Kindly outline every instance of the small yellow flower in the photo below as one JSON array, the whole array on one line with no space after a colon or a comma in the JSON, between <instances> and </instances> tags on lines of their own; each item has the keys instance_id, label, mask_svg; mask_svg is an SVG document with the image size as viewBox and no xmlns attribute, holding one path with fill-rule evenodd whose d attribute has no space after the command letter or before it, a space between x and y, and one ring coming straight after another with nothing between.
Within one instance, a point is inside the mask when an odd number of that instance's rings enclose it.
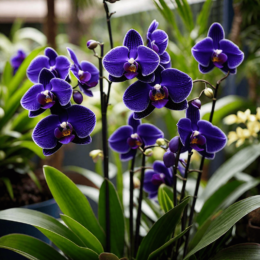
<instances>
[{"instance_id":1,"label":"small yellow flower","mask_svg":"<svg viewBox=\"0 0 260 260\"><path fill-rule=\"evenodd\" d=\"M101 160L102 158L103 160L104 154L103 156L103 152L104 151L100 150L96 149L98 150L92 150L89 154L90 157L92 157L94 163L96 163L100 157Z\"/></svg>"},{"instance_id":2,"label":"small yellow flower","mask_svg":"<svg viewBox=\"0 0 260 260\"><path fill-rule=\"evenodd\" d=\"M251 113L250 109L248 109L244 112L240 111L237 112L237 123L245 123L248 119L249 121L250 115L251 117Z\"/></svg>"},{"instance_id":3,"label":"small yellow flower","mask_svg":"<svg viewBox=\"0 0 260 260\"><path fill-rule=\"evenodd\" d=\"M234 114L232 114L224 118L224 120L223 120L225 124L230 125L231 125L237 122L237 116Z\"/></svg>"},{"instance_id":4,"label":"small yellow flower","mask_svg":"<svg viewBox=\"0 0 260 260\"><path fill-rule=\"evenodd\" d=\"M256 137L257 137L257 134L260 130L260 123L257 121L252 121L254 122L249 122L247 123L247 127L251 135L251 136Z\"/></svg>"},{"instance_id":5,"label":"small yellow flower","mask_svg":"<svg viewBox=\"0 0 260 260\"><path fill-rule=\"evenodd\" d=\"M257 107L256 119L259 120L260 120L260 106L258 109Z\"/></svg>"}]
</instances>

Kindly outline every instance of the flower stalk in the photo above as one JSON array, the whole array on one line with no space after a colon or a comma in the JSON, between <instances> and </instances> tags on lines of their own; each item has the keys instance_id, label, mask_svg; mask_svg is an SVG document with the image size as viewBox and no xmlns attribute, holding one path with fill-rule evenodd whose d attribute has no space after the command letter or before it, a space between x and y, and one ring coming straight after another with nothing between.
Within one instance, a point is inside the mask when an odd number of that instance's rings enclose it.
<instances>
[{"instance_id":1,"label":"flower stalk","mask_svg":"<svg viewBox=\"0 0 260 260\"><path fill-rule=\"evenodd\" d=\"M192 224L195 208L196 203L199 189L201 179L202 175L203 166L204 166L205 157L203 156L201 160L200 167L198 173L198 177L196 183L195 191L194 194L193 199L190 216L189 218L189 222L188 226L190 226ZM212 103L212 107L210 115L209 122L212 123L213 118L215 110L215 106L217 99L218 88L219 88L221 82L227 78L229 76L230 72L228 71L227 75L219 80L216 85L214 93L214 95ZM186 234L186 239L184 249L184 257L186 256L187 252L188 245L190 232L188 231Z\"/></svg>"},{"instance_id":2,"label":"flower stalk","mask_svg":"<svg viewBox=\"0 0 260 260\"><path fill-rule=\"evenodd\" d=\"M145 168L145 161L146 157L144 153L142 155L142 169L141 173L140 188L140 192L138 200L138 208L136 222L135 240L135 251L134 255L136 256L138 250L139 244L139 233L140 229L141 215L141 211L143 195L144 178Z\"/></svg>"}]
</instances>

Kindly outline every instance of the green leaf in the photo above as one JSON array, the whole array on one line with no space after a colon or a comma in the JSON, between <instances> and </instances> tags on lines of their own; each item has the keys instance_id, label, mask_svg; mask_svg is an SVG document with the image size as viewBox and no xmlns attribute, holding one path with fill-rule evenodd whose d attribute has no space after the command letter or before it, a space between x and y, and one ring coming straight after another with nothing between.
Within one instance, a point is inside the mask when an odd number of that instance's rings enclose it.
<instances>
[{"instance_id":1,"label":"green leaf","mask_svg":"<svg viewBox=\"0 0 260 260\"><path fill-rule=\"evenodd\" d=\"M27 69L32 60L41 52L43 51L45 47L40 47L38 48L37 48L30 53L22 63L15 75L8 86L8 91L9 97L12 97L13 93L17 91L21 83L24 79L25 78ZM25 91L24 92L25 94Z\"/></svg>"},{"instance_id":2,"label":"green leaf","mask_svg":"<svg viewBox=\"0 0 260 260\"><path fill-rule=\"evenodd\" d=\"M187 197L177 206L162 216L152 227L148 233L144 238L142 241L137 254L136 260L141 260L148 259L149 255L163 245L166 241L167 237L171 235L180 219L182 213L184 209L188 203L191 197Z\"/></svg>"},{"instance_id":3,"label":"green leaf","mask_svg":"<svg viewBox=\"0 0 260 260\"><path fill-rule=\"evenodd\" d=\"M18 234L9 234L11 235L7 235L0 238L0 248L11 250L19 254L24 256L29 259L34 260L48 260L52 259L59 260L63 260L67 259L57 252L54 248L38 239L26 235Z\"/></svg>"},{"instance_id":4,"label":"green leaf","mask_svg":"<svg viewBox=\"0 0 260 260\"><path fill-rule=\"evenodd\" d=\"M0 129L4 126L5 126L8 121L14 116L14 114L20 105L20 101L25 92L34 84L29 81L30 80L26 80L20 88L15 91L15 93L11 94L13 95L9 97L6 107L4 108L5 114L1 119L0 124Z\"/></svg>"},{"instance_id":5,"label":"green leaf","mask_svg":"<svg viewBox=\"0 0 260 260\"><path fill-rule=\"evenodd\" d=\"M10 82L13 76L13 70L11 65L9 61L7 61L5 65L2 77L2 84L5 86L7 86Z\"/></svg>"},{"instance_id":6,"label":"green leaf","mask_svg":"<svg viewBox=\"0 0 260 260\"><path fill-rule=\"evenodd\" d=\"M28 172L27 172L29 176L34 182L39 189L41 192L42 190L42 188L40 183L37 177L32 170L28 170Z\"/></svg>"},{"instance_id":7,"label":"green leaf","mask_svg":"<svg viewBox=\"0 0 260 260\"><path fill-rule=\"evenodd\" d=\"M116 184L118 196L122 205L123 205L123 173L122 162L121 162L119 153L115 152L113 152L113 157L115 161L116 175L117 182Z\"/></svg>"},{"instance_id":8,"label":"green leaf","mask_svg":"<svg viewBox=\"0 0 260 260\"><path fill-rule=\"evenodd\" d=\"M260 258L260 245L255 243L246 243L244 244L238 244L234 246L229 247L217 253L214 257L210 258L210 260L255 260L259 260Z\"/></svg>"},{"instance_id":9,"label":"green leaf","mask_svg":"<svg viewBox=\"0 0 260 260\"><path fill-rule=\"evenodd\" d=\"M168 186L164 185L166 184L161 184L163 185L160 185L158 192L158 200L161 207L164 211L165 213L172 209L174 207L173 204L172 199L171 200L168 194ZM170 197L172 198L172 196Z\"/></svg>"},{"instance_id":10,"label":"green leaf","mask_svg":"<svg viewBox=\"0 0 260 260\"><path fill-rule=\"evenodd\" d=\"M59 222L59 221L52 217L46 214L36 211L28 209L22 208L11 208L13 209L9 209L1 211L0 212L0 219L3 220L13 221L17 222L31 225L46 231L54 233L59 236L66 238L79 245L84 246L83 242L70 230Z\"/></svg>"},{"instance_id":11,"label":"green leaf","mask_svg":"<svg viewBox=\"0 0 260 260\"><path fill-rule=\"evenodd\" d=\"M104 252L104 250L101 244L98 240L92 233L79 223L70 217L65 215L61 215L61 218L70 229L81 239L85 246L91 249L97 253L99 254L103 252Z\"/></svg>"},{"instance_id":12,"label":"green leaf","mask_svg":"<svg viewBox=\"0 0 260 260\"><path fill-rule=\"evenodd\" d=\"M260 207L260 195L254 196L240 201L232 205L226 209L215 219L212 222L204 235L197 245L192 249L184 259L188 259L192 255L204 248L215 241L223 235L238 221L246 215L252 211Z\"/></svg>"},{"instance_id":13,"label":"green leaf","mask_svg":"<svg viewBox=\"0 0 260 260\"><path fill-rule=\"evenodd\" d=\"M70 171L78 173L82 175L88 179L99 188L101 186L104 179L104 178L97 173L94 172L84 168L76 166L66 166L65 168L64 166L64 171Z\"/></svg>"},{"instance_id":14,"label":"green leaf","mask_svg":"<svg viewBox=\"0 0 260 260\"><path fill-rule=\"evenodd\" d=\"M106 188L110 189L109 190L109 204L110 226L110 234L111 248L111 252L119 256L123 255L124 245L124 233L125 227L123 211L119 198L115 189L112 183L108 180L104 180L103 184L101 185L99 199L98 210L99 222L105 231L106 229Z\"/></svg>"},{"instance_id":15,"label":"green leaf","mask_svg":"<svg viewBox=\"0 0 260 260\"><path fill-rule=\"evenodd\" d=\"M217 101L216 106L214 114L213 123L215 125L219 123L225 116L238 109L243 105L245 104L245 99L242 98L234 95L231 95L218 99L218 103ZM205 120L208 120L210 115L212 103L211 105L211 102L206 104L201 107L201 118Z\"/></svg>"},{"instance_id":16,"label":"green leaf","mask_svg":"<svg viewBox=\"0 0 260 260\"><path fill-rule=\"evenodd\" d=\"M200 35L206 32L208 28L208 19L210 15L210 12L212 4L212 0L206 0L204 3L201 11L197 17L197 21L196 23L199 27L199 35Z\"/></svg>"},{"instance_id":17,"label":"green leaf","mask_svg":"<svg viewBox=\"0 0 260 260\"><path fill-rule=\"evenodd\" d=\"M12 200L14 197L12 185L10 179L9 179L5 177L1 177L0 180L2 180L4 183L9 194Z\"/></svg>"},{"instance_id":18,"label":"green leaf","mask_svg":"<svg viewBox=\"0 0 260 260\"><path fill-rule=\"evenodd\" d=\"M242 171L254 161L260 154L260 145L252 145L243 149L238 152L226 162L219 167L218 169L213 175L210 179L208 183L201 196L199 196L205 200L208 199L211 195L236 174Z\"/></svg>"},{"instance_id":19,"label":"green leaf","mask_svg":"<svg viewBox=\"0 0 260 260\"><path fill-rule=\"evenodd\" d=\"M190 230L191 226L185 229L185 230L175 237L166 242L163 246L160 247L156 250L150 254L148 260L154 259L156 257L166 249L174 242L180 238L189 230Z\"/></svg>"},{"instance_id":20,"label":"green leaf","mask_svg":"<svg viewBox=\"0 0 260 260\"><path fill-rule=\"evenodd\" d=\"M111 253L103 253L99 255L99 260L119 260L119 258L115 255Z\"/></svg>"},{"instance_id":21,"label":"green leaf","mask_svg":"<svg viewBox=\"0 0 260 260\"><path fill-rule=\"evenodd\" d=\"M95 216L89 203L85 196L81 192L73 182L65 175L56 169L52 167L48 166L44 166L44 172L46 180L52 194L60 208L62 212L72 218L78 222L86 228L104 245L105 241L105 235Z\"/></svg>"}]
</instances>

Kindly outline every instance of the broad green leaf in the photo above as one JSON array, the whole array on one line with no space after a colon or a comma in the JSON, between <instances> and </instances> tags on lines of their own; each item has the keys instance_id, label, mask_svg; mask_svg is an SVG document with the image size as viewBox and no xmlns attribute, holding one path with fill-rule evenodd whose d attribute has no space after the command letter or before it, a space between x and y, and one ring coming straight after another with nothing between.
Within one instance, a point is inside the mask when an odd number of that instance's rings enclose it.
<instances>
[{"instance_id":1,"label":"broad green leaf","mask_svg":"<svg viewBox=\"0 0 260 260\"><path fill-rule=\"evenodd\" d=\"M34 260L48 260L52 259L59 260L63 260L67 259L57 252L54 248L38 239L26 235L18 234L9 234L11 235L7 235L0 238L0 248L11 250L19 254L24 256L29 259Z\"/></svg>"},{"instance_id":2,"label":"broad green leaf","mask_svg":"<svg viewBox=\"0 0 260 260\"><path fill-rule=\"evenodd\" d=\"M226 209L215 219L212 222L204 235L197 245L192 249L184 259L188 259L189 257L212 243L227 232L234 224L246 215L252 211L260 207L260 195L254 196L240 201L232 205Z\"/></svg>"},{"instance_id":3,"label":"broad green leaf","mask_svg":"<svg viewBox=\"0 0 260 260\"><path fill-rule=\"evenodd\" d=\"M2 84L5 86L7 86L10 82L13 76L13 70L11 65L9 61L7 61L5 65L2 77Z\"/></svg>"},{"instance_id":4,"label":"broad green leaf","mask_svg":"<svg viewBox=\"0 0 260 260\"><path fill-rule=\"evenodd\" d=\"M99 195L99 189L94 188L89 186L83 185L81 185L77 184L77 186L82 193L86 196L91 199L95 202L98 203Z\"/></svg>"},{"instance_id":5,"label":"broad green leaf","mask_svg":"<svg viewBox=\"0 0 260 260\"><path fill-rule=\"evenodd\" d=\"M104 245L105 241L105 235L95 216L89 203L85 196L81 192L73 182L65 175L56 169L52 167L48 166L44 166L44 172L46 180L52 194L60 208L62 212L75 220L81 224L86 228Z\"/></svg>"},{"instance_id":6,"label":"broad green leaf","mask_svg":"<svg viewBox=\"0 0 260 260\"><path fill-rule=\"evenodd\" d=\"M46 36L40 31L34 28L28 27L24 27L26 28L22 28L16 31L13 37L14 42L18 42L25 39L28 39L37 43L42 46L46 44L47 42Z\"/></svg>"},{"instance_id":7,"label":"broad green leaf","mask_svg":"<svg viewBox=\"0 0 260 260\"><path fill-rule=\"evenodd\" d=\"M3 220L13 221L30 225L34 226L43 230L45 230L51 233L55 233L58 236L63 237L81 246L84 246L83 242L69 229L59 222L59 221L52 217L46 214L42 213L41 212L23 208L13 208L1 211L0 212L0 219Z\"/></svg>"},{"instance_id":8,"label":"broad green leaf","mask_svg":"<svg viewBox=\"0 0 260 260\"><path fill-rule=\"evenodd\" d=\"M99 189L103 181L104 180L102 176L99 175L99 174L84 168L76 166L66 166L65 168L64 166L64 171L70 171L78 173L82 175L88 179L92 182L93 182Z\"/></svg>"},{"instance_id":9,"label":"broad green leaf","mask_svg":"<svg viewBox=\"0 0 260 260\"><path fill-rule=\"evenodd\" d=\"M117 192L121 203L123 206L123 173L122 162L121 162L119 153L115 152L113 152L113 157L115 161L116 174L117 186L116 184Z\"/></svg>"},{"instance_id":10,"label":"broad green leaf","mask_svg":"<svg viewBox=\"0 0 260 260\"><path fill-rule=\"evenodd\" d=\"M234 95L231 95L218 99L217 103L216 101L215 113L214 111L213 123L214 125L219 123L226 115L238 109L243 105L245 104L245 99L242 98ZM201 118L208 121L211 110L212 105L211 102L206 104L201 107Z\"/></svg>"},{"instance_id":11,"label":"broad green leaf","mask_svg":"<svg viewBox=\"0 0 260 260\"><path fill-rule=\"evenodd\" d=\"M199 225L200 226L216 211L224 200L238 188L243 184L243 183L244 182L235 180L236 181L229 182L224 185L217 190L204 204L196 219L196 221Z\"/></svg>"},{"instance_id":12,"label":"broad green leaf","mask_svg":"<svg viewBox=\"0 0 260 260\"><path fill-rule=\"evenodd\" d=\"M162 216L152 227L148 233L144 238L142 241L137 254L136 260L141 260L148 259L149 255L160 247L165 243L168 236L170 236L173 231L174 231L177 224L180 220L182 213L184 209L187 205L191 197L187 197L177 206Z\"/></svg>"},{"instance_id":13,"label":"broad green leaf","mask_svg":"<svg viewBox=\"0 0 260 260\"><path fill-rule=\"evenodd\" d=\"M172 209L174 207L173 204L172 200L171 198L173 197L170 198L165 190L166 188L167 190L167 186L163 184L161 185L160 186L158 192L158 200L161 207L165 213Z\"/></svg>"},{"instance_id":14,"label":"broad green leaf","mask_svg":"<svg viewBox=\"0 0 260 260\"><path fill-rule=\"evenodd\" d=\"M174 242L183 236L191 227L186 228L183 232L182 232L178 235L168 241L162 246L150 254L148 260L150 260L154 259L167 248Z\"/></svg>"},{"instance_id":15,"label":"broad green leaf","mask_svg":"<svg viewBox=\"0 0 260 260\"><path fill-rule=\"evenodd\" d=\"M100 254L100 253L104 252L104 250L101 244L98 240L92 233L79 223L70 217L65 215L61 215L61 218L70 229L79 237L86 247L91 249L97 253Z\"/></svg>"},{"instance_id":16,"label":"broad green leaf","mask_svg":"<svg viewBox=\"0 0 260 260\"><path fill-rule=\"evenodd\" d=\"M107 216L106 211L106 189L108 186L109 192L109 205L110 225L110 234L111 248L111 252L119 256L122 256L124 248L124 233L125 227L123 211L119 198L115 189L112 183L108 180L104 180L103 184L101 185L99 199L98 210L99 222L105 231L106 229L106 220Z\"/></svg>"},{"instance_id":17,"label":"broad green leaf","mask_svg":"<svg viewBox=\"0 0 260 260\"><path fill-rule=\"evenodd\" d=\"M32 60L41 52L43 51L45 47L39 47L31 52L22 63L15 75L8 86L8 93L9 97L12 97L13 93L15 93L18 89L21 83L24 79L25 78L27 69Z\"/></svg>"},{"instance_id":18,"label":"broad green leaf","mask_svg":"<svg viewBox=\"0 0 260 260\"><path fill-rule=\"evenodd\" d=\"M243 170L253 162L260 154L260 145L252 145L250 146L245 148L241 150L232 157L218 168L218 169L213 175L210 179L208 183L201 196L204 200L208 199L211 195L230 179L237 173L242 171Z\"/></svg>"},{"instance_id":19,"label":"broad green leaf","mask_svg":"<svg viewBox=\"0 0 260 260\"><path fill-rule=\"evenodd\" d=\"M10 179L9 179L5 177L1 177L0 180L1 180L3 181L5 185L9 195L10 195L11 199L15 198L14 197L12 185Z\"/></svg>"},{"instance_id":20,"label":"broad green leaf","mask_svg":"<svg viewBox=\"0 0 260 260\"><path fill-rule=\"evenodd\" d=\"M111 253L103 253L99 255L99 260L119 260L119 258L115 255Z\"/></svg>"},{"instance_id":21,"label":"broad green leaf","mask_svg":"<svg viewBox=\"0 0 260 260\"><path fill-rule=\"evenodd\" d=\"M260 244L252 243L246 243L244 244L238 244L234 246L229 247L219 252L214 256L209 260L259 260L260 258Z\"/></svg>"}]
</instances>

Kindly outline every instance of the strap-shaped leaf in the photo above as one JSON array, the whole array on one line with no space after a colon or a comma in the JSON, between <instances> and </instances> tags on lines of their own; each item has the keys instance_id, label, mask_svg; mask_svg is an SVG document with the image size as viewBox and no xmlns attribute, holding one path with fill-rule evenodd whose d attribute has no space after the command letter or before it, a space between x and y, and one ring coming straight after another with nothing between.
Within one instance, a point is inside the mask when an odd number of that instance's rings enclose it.
<instances>
[{"instance_id":1,"label":"strap-shaped leaf","mask_svg":"<svg viewBox=\"0 0 260 260\"><path fill-rule=\"evenodd\" d=\"M167 212L173 208L172 195L170 199L169 194L172 194L172 192L168 190L169 187L163 184L161 185L160 186L158 192L158 200L160 205L164 212Z\"/></svg>"},{"instance_id":2,"label":"strap-shaped leaf","mask_svg":"<svg viewBox=\"0 0 260 260\"><path fill-rule=\"evenodd\" d=\"M104 230L106 230L106 188L107 186L109 189L109 203L110 225L110 234L111 248L111 252L121 257L123 255L124 243L124 231L125 227L123 211L118 195L112 183L106 179L105 179L101 186L100 190L98 210L99 221Z\"/></svg>"},{"instance_id":3,"label":"strap-shaped leaf","mask_svg":"<svg viewBox=\"0 0 260 260\"><path fill-rule=\"evenodd\" d=\"M104 245L105 241L105 235L95 216L89 203L87 199L72 181L65 175L56 169L52 167L48 166L44 166L44 172L46 180L52 194L60 208L64 214L70 217L78 222L86 228Z\"/></svg>"},{"instance_id":4,"label":"strap-shaped leaf","mask_svg":"<svg viewBox=\"0 0 260 260\"><path fill-rule=\"evenodd\" d=\"M138 251L136 259L141 260L148 259L149 255L154 251L160 247L165 243L167 238L174 230L176 226L180 219L182 213L184 209L188 203L190 199L190 197L186 197L180 204L168 212L159 219L152 227L145 238L143 239Z\"/></svg>"},{"instance_id":5,"label":"strap-shaped leaf","mask_svg":"<svg viewBox=\"0 0 260 260\"><path fill-rule=\"evenodd\" d=\"M178 235L168 241L162 246L160 247L156 250L150 254L148 260L150 260L154 259L167 248L174 242L183 236L191 227L191 226L187 228L182 232Z\"/></svg>"},{"instance_id":6,"label":"strap-shaped leaf","mask_svg":"<svg viewBox=\"0 0 260 260\"><path fill-rule=\"evenodd\" d=\"M204 235L197 245L189 252L185 259L187 259L198 251L207 246L216 240L223 235L238 221L243 217L252 211L260 207L260 195L254 196L240 201L232 205L226 209L215 219L212 222Z\"/></svg>"},{"instance_id":7,"label":"strap-shaped leaf","mask_svg":"<svg viewBox=\"0 0 260 260\"><path fill-rule=\"evenodd\" d=\"M90 248L91 249L97 253L100 254L105 251L103 249L103 248L101 244L98 240L92 233L79 223L70 217L65 215L61 215L62 220L63 220L68 227L79 237L86 247Z\"/></svg>"},{"instance_id":8,"label":"strap-shaped leaf","mask_svg":"<svg viewBox=\"0 0 260 260\"><path fill-rule=\"evenodd\" d=\"M0 238L0 248L11 250L19 254L24 256L29 259L34 260L48 260L52 259L59 260L63 260L67 259L57 252L54 248L38 239L26 235L18 234L9 234L11 235L7 235Z\"/></svg>"},{"instance_id":9,"label":"strap-shaped leaf","mask_svg":"<svg viewBox=\"0 0 260 260\"><path fill-rule=\"evenodd\" d=\"M218 253L213 257L209 259L212 260L222 260L226 259L231 260L243 260L241 259L250 260L259 260L260 258L260 244L252 243L246 243L244 244L240 244L230 247L227 248L223 250Z\"/></svg>"}]
</instances>

